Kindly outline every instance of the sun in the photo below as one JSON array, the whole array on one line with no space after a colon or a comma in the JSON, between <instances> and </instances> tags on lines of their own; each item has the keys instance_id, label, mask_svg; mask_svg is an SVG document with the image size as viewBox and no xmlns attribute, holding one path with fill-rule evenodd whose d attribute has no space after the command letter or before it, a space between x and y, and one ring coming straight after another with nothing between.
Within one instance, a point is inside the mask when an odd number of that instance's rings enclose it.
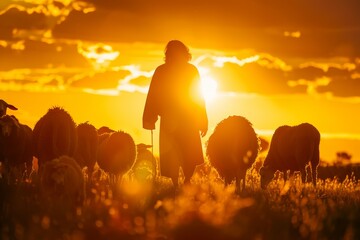
<instances>
[{"instance_id":1,"label":"sun","mask_svg":"<svg viewBox=\"0 0 360 240\"><path fill-rule=\"evenodd\" d=\"M201 90L204 97L207 102L211 102L212 101L216 98L217 94L217 81L210 76L206 75L201 78Z\"/></svg>"}]
</instances>

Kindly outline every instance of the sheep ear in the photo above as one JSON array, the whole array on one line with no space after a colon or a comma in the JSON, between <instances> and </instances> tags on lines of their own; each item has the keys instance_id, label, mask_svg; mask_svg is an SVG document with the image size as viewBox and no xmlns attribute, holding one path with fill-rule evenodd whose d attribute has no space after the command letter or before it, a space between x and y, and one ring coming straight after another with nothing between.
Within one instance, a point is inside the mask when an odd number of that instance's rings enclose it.
<instances>
[{"instance_id":1,"label":"sheep ear","mask_svg":"<svg viewBox=\"0 0 360 240\"><path fill-rule=\"evenodd\" d=\"M15 106L8 104L7 103L7 107L12 110L18 110Z\"/></svg>"}]
</instances>

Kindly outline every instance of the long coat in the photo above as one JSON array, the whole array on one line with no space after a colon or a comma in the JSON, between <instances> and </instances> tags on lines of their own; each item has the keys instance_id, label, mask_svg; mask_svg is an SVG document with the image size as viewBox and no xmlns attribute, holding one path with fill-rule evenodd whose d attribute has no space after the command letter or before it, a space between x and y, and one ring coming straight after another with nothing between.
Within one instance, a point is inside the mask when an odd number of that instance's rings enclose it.
<instances>
[{"instance_id":1,"label":"long coat","mask_svg":"<svg viewBox=\"0 0 360 240\"><path fill-rule=\"evenodd\" d=\"M186 178L190 178L196 166L204 162L200 135L198 131L206 129L207 131L208 122L204 99L200 90L200 80L199 73L196 67L189 63L186 62L182 63L166 63L160 66L156 69L152 78L144 109L143 118L143 127L146 129L155 129L155 123L160 116L160 151L161 173L163 176L174 177L178 177L179 167L181 166L184 172Z\"/></svg>"}]
</instances>

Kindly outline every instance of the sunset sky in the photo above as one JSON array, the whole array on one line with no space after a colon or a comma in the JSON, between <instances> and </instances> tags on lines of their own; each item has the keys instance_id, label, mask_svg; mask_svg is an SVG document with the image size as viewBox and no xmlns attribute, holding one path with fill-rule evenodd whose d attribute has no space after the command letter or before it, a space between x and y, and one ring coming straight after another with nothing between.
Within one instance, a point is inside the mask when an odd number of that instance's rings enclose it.
<instances>
[{"instance_id":1,"label":"sunset sky","mask_svg":"<svg viewBox=\"0 0 360 240\"><path fill-rule=\"evenodd\" d=\"M7 112L18 117L19 121L33 127L39 118L52 106L61 106L70 113L77 124L87 121L96 127L107 126L130 133L136 142L151 143L150 132L142 129L142 113L149 84L155 67L163 63L165 45L169 40L176 39L183 41L190 49L193 56L191 63L197 66L206 89L209 131L203 142L207 140L216 124L229 115L242 115L252 122L258 134L270 140L274 130L281 125L295 125L306 121L316 126L322 134L320 150L322 160L333 161L338 151L346 151L353 156L353 160L360 163L360 0L319 0L315 1L293 0L254 0L250 1L224 0L220 1L206 0L173 0L83 0L1 0L0 5L0 97L20 110ZM155 152L158 146L158 123L155 132Z\"/></svg>"}]
</instances>

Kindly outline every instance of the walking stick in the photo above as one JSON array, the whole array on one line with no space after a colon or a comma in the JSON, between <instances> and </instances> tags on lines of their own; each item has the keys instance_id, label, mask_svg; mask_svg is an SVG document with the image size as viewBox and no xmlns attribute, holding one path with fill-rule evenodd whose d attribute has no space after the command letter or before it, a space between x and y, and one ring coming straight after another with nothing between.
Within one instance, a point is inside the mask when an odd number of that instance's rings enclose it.
<instances>
[{"instance_id":1,"label":"walking stick","mask_svg":"<svg viewBox=\"0 0 360 240\"><path fill-rule=\"evenodd\" d=\"M154 156L153 149L154 149L153 144L153 131L151 128L151 139L152 153L153 157Z\"/></svg>"},{"instance_id":2,"label":"walking stick","mask_svg":"<svg viewBox=\"0 0 360 240\"><path fill-rule=\"evenodd\" d=\"M158 170L158 176L161 176L161 172L160 161L158 158L157 161L154 155L154 146L153 135L153 131L151 128L151 148L152 154L156 161Z\"/></svg>"}]
</instances>

